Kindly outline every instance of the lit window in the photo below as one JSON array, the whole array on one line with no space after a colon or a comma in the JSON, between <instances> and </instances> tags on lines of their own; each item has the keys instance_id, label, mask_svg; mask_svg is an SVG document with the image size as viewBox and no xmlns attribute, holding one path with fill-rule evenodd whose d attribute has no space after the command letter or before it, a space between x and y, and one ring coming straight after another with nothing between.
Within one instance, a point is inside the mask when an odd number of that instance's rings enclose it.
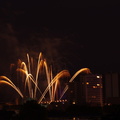
<instances>
[{"instance_id":1,"label":"lit window","mask_svg":"<svg viewBox=\"0 0 120 120\"><path fill-rule=\"evenodd\" d=\"M93 88L97 88L97 86L92 86Z\"/></svg>"},{"instance_id":2,"label":"lit window","mask_svg":"<svg viewBox=\"0 0 120 120\"><path fill-rule=\"evenodd\" d=\"M89 83L90 82L86 82L87 86Z\"/></svg>"},{"instance_id":3,"label":"lit window","mask_svg":"<svg viewBox=\"0 0 120 120\"><path fill-rule=\"evenodd\" d=\"M97 86L100 86L100 84L97 84Z\"/></svg>"},{"instance_id":4,"label":"lit window","mask_svg":"<svg viewBox=\"0 0 120 120\"><path fill-rule=\"evenodd\" d=\"M58 107L58 105L55 105L55 107Z\"/></svg>"},{"instance_id":5,"label":"lit window","mask_svg":"<svg viewBox=\"0 0 120 120\"><path fill-rule=\"evenodd\" d=\"M100 76L97 76L97 78L100 78Z\"/></svg>"},{"instance_id":6,"label":"lit window","mask_svg":"<svg viewBox=\"0 0 120 120\"><path fill-rule=\"evenodd\" d=\"M73 93L73 91L71 91L69 92Z\"/></svg>"},{"instance_id":7,"label":"lit window","mask_svg":"<svg viewBox=\"0 0 120 120\"><path fill-rule=\"evenodd\" d=\"M77 119L74 117L73 117L73 120Z\"/></svg>"},{"instance_id":8,"label":"lit window","mask_svg":"<svg viewBox=\"0 0 120 120\"><path fill-rule=\"evenodd\" d=\"M112 105L110 104L112 103L108 103L108 106Z\"/></svg>"},{"instance_id":9,"label":"lit window","mask_svg":"<svg viewBox=\"0 0 120 120\"><path fill-rule=\"evenodd\" d=\"M96 98L96 96L92 96L92 98Z\"/></svg>"},{"instance_id":10,"label":"lit window","mask_svg":"<svg viewBox=\"0 0 120 120\"><path fill-rule=\"evenodd\" d=\"M73 101L72 104L75 104L75 101Z\"/></svg>"}]
</instances>

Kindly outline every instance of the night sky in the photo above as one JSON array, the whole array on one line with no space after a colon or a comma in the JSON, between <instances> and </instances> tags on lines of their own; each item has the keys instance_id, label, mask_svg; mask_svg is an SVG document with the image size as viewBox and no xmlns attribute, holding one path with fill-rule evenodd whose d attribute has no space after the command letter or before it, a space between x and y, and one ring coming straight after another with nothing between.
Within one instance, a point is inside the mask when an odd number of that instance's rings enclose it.
<instances>
[{"instance_id":1,"label":"night sky","mask_svg":"<svg viewBox=\"0 0 120 120\"><path fill-rule=\"evenodd\" d=\"M10 63L16 63L18 59L23 59L21 60L26 61L26 54L28 53L36 59L37 59L39 52L42 52L44 56L47 60L48 64L53 66L53 68L56 72L56 73L64 69L68 69L72 75L78 70L85 67L90 68L91 72L94 73L120 72L119 67L120 69L120 18L119 20L120 14L120 3L116 2L94 2L96 1L91 2L85 1L80 3L77 1L66 1L60 0L62 1L53 2L45 0L44 2L24 1L7 1L1 0L0 9L0 75L10 76Z\"/></svg>"}]
</instances>

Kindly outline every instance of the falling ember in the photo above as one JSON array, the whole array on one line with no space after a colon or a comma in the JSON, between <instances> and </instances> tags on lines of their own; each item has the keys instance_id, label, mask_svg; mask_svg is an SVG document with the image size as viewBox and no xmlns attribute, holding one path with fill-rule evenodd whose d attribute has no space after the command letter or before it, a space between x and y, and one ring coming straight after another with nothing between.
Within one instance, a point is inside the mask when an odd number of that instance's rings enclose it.
<instances>
[{"instance_id":1,"label":"falling ember","mask_svg":"<svg viewBox=\"0 0 120 120\"><path fill-rule=\"evenodd\" d=\"M60 80L63 77L69 77L70 79L70 74L68 70L63 70L58 73L54 76L52 72L52 67L49 67L47 64L46 60L43 58L42 53L40 53L38 59L37 63L37 67L35 67L34 66L33 61L29 55L28 53L27 56L27 65L26 63L21 61L20 59L18 62L18 66L16 70L17 73L20 73L21 82L24 89L24 93L20 92L23 91L19 89L10 79L5 76L0 76L0 84L6 84L12 87L13 89L17 91L17 92L21 97L22 98L26 98L27 94L29 98L35 99L40 103L44 100L46 99L46 94L49 94L49 102L52 102L56 100L56 95ZM47 81L47 88L46 86L42 92L41 88L40 79L41 71L43 71L44 68L45 72L45 76ZM73 75L69 81L70 82L72 82L78 74L82 73L80 72L90 73L90 70L87 68L82 68ZM62 99L63 95L64 95L68 88L67 84L59 98L60 99ZM33 71L31 67L32 66L35 68L36 68L35 73L34 75L33 72ZM39 93L39 97L38 98L37 93Z\"/></svg>"}]
</instances>

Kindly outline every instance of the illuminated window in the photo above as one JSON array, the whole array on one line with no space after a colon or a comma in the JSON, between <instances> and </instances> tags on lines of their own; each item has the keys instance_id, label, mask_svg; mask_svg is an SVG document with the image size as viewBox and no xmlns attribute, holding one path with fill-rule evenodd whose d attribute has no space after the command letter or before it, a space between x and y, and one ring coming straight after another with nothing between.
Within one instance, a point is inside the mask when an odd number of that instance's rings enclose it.
<instances>
[{"instance_id":1,"label":"illuminated window","mask_svg":"<svg viewBox=\"0 0 120 120\"><path fill-rule=\"evenodd\" d=\"M96 96L92 96L92 98L96 98Z\"/></svg>"},{"instance_id":2,"label":"illuminated window","mask_svg":"<svg viewBox=\"0 0 120 120\"><path fill-rule=\"evenodd\" d=\"M87 86L89 83L90 82L86 82Z\"/></svg>"},{"instance_id":3,"label":"illuminated window","mask_svg":"<svg viewBox=\"0 0 120 120\"><path fill-rule=\"evenodd\" d=\"M93 88L97 88L97 86L92 86Z\"/></svg>"},{"instance_id":4,"label":"illuminated window","mask_svg":"<svg viewBox=\"0 0 120 120\"><path fill-rule=\"evenodd\" d=\"M100 78L100 76L97 76L97 78Z\"/></svg>"},{"instance_id":5,"label":"illuminated window","mask_svg":"<svg viewBox=\"0 0 120 120\"><path fill-rule=\"evenodd\" d=\"M73 120L76 120L75 116L74 118L73 116Z\"/></svg>"},{"instance_id":6,"label":"illuminated window","mask_svg":"<svg viewBox=\"0 0 120 120\"><path fill-rule=\"evenodd\" d=\"M58 107L58 105L55 105L55 107Z\"/></svg>"},{"instance_id":7,"label":"illuminated window","mask_svg":"<svg viewBox=\"0 0 120 120\"><path fill-rule=\"evenodd\" d=\"M75 101L73 101L72 104L75 104Z\"/></svg>"},{"instance_id":8,"label":"illuminated window","mask_svg":"<svg viewBox=\"0 0 120 120\"><path fill-rule=\"evenodd\" d=\"M100 86L100 84L97 84L97 86Z\"/></svg>"},{"instance_id":9,"label":"illuminated window","mask_svg":"<svg viewBox=\"0 0 120 120\"><path fill-rule=\"evenodd\" d=\"M73 91L71 91L69 92L73 93Z\"/></svg>"},{"instance_id":10,"label":"illuminated window","mask_svg":"<svg viewBox=\"0 0 120 120\"><path fill-rule=\"evenodd\" d=\"M108 103L108 106L112 105L110 104L112 103Z\"/></svg>"}]
</instances>

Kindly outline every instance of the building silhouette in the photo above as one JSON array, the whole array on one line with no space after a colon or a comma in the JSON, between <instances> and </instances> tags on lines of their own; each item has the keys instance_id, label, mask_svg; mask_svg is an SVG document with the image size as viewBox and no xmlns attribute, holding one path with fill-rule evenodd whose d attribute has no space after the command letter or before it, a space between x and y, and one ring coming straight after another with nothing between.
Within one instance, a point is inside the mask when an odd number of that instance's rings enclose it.
<instances>
[{"instance_id":1,"label":"building silhouette","mask_svg":"<svg viewBox=\"0 0 120 120\"><path fill-rule=\"evenodd\" d=\"M107 73L103 75L103 92L104 90L103 94L104 98L104 103L105 105L120 104L120 73L116 73L118 72L114 73Z\"/></svg>"},{"instance_id":2,"label":"building silhouette","mask_svg":"<svg viewBox=\"0 0 120 120\"><path fill-rule=\"evenodd\" d=\"M82 74L78 76L77 76L74 81L68 84L69 88L68 91L68 100L69 104L87 105L94 106L103 106L103 90L102 79L102 75L92 74Z\"/></svg>"}]
</instances>

